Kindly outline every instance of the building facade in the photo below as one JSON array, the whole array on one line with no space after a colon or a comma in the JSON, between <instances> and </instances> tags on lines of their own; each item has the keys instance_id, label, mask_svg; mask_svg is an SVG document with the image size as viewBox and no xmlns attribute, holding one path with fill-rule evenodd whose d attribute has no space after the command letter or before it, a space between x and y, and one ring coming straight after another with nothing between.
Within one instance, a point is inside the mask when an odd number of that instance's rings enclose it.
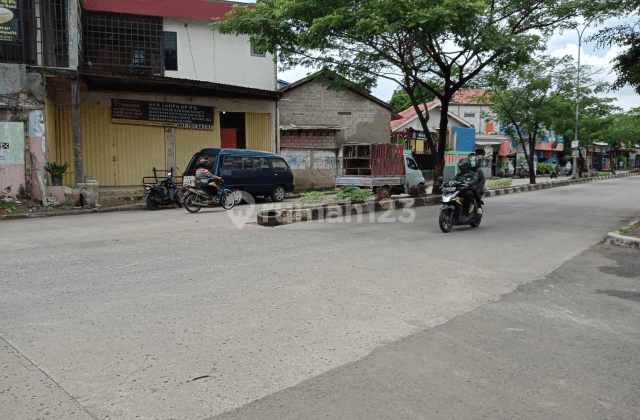
<instances>
[{"instance_id":1,"label":"building facade","mask_svg":"<svg viewBox=\"0 0 640 420\"><path fill-rule=\"evenodd\" d=\"M366 143L390 143L390 123L395 114L394 109L391 105L372 96L367 92L359 92L346 88L340 91L328 90L319 79L311 76L281 88L282 98L279 103L280 133L280 153L288 162L294 172L296 189L333 187L335 175L342 169L341 146L347 142Z\"/></svg>"},{"instance_id":2,"label":"building facade","mask_svg":"<svg viewBox=\"0 0 640 420\"><path fill-rule=\"evenodd\" d=\"M175 168L178 173L185 170L189 160L197 150L208 147L246 148L275 152L277 137L277 91L276 66L272 56L254 49L247 36L222 35L208 28L208 21L231 10L233 2L186 0L179 2L160 0L155 2L114 0L108 2L96 0L55 0L51 2L23 0L21 8L39 7L33 21L52 3L58 6L52 22L43 22L39 33L22 35L23 42L10 49L0 40L0 63L15 58L10 65L22 68L34 93L25 95L30 89L20 89L16 98L37 103L37 109L42 115L42 162L69 163L69 168L62 182L67 185L81 184L89 175L103 186L140 185L143 177L151 174L153 169ZM29 116L23 116L23 122L28 124Z\"/></svg>"}]
</instances>

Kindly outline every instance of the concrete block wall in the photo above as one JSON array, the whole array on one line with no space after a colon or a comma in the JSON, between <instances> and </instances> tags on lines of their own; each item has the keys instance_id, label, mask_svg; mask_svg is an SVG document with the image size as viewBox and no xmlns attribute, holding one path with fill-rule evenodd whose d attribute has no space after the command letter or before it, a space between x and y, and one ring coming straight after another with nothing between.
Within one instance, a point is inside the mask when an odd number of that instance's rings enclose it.
<instances>
[{"instance_id":1,"label":"concrete block wall","mask_svg":"<svg viewBox=\"0 0 640 420\"><path fill-rule=\"evenodd\" d=\"M298 148L321 149L336 149L336 140L335 131L317 130L303 131L305 130L293 130L289 131L282 131L281 138L281 148Z\"/></svg>"},{"instance_id":2,"label":"concrete block wall","mask_svg":"<svg viewBox=\"0 0 640 420\"><path fill-rule=\"evenodd\" d=\"M318 79L302 85L289 91L285 91L283 99L279 102L280 118L280 125L296 124L301 125L329 125L346 127L336 133L336 148L344 142L383 143L390 143L390 128L391 114L390 110L350 90L334 91L327 90Z\"/></svg>"}]
</instances>

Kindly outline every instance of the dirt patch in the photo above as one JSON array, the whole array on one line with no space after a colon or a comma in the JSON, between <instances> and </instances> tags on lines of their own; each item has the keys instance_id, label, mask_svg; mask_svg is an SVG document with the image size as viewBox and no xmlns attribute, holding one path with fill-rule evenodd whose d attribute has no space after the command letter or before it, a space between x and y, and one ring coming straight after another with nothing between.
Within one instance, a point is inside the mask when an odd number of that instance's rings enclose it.
<instances>
[{"instance_id":1,"label":"dirt patch","mask_svg":"<svg viewBox=\"0 0 640 420\"><path fill-rule=\"evenodd\" d=\"M627 233L619 232L625 236L629 236L633 237L640 238L640 222L637 223L627 228Z\"/></svg>"}]
</instances>

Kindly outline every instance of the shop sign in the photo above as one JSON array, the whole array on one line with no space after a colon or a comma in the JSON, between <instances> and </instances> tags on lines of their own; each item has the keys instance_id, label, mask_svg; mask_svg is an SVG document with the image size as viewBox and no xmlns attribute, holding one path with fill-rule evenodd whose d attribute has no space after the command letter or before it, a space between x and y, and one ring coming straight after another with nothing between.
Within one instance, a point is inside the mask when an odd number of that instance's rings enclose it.
<instances>
[{"instance_id":1,"label":"shop sign","mask_svg":"<svg viewBox=\"0 0 640 420\"><path fill-rule=\"evenodd\" d=\"M19 31L20 27L19 22L20 11L19 9L18 0L0 0L0 42L16 42L20 40L20 36Z\"/></svg>"},{"instance_id":2,"label":"shop sign","mask_svg":"<svg viewBox=\"0 0 640 420\"><path fill-rule=\"evenodd\" d=\"M214 123L214 108L205 106L160 102L156 102L122 99L112 99L111 110L112 123L121 124L150 125L157 126L202 130L212 130Z\"/></svg>"}]
</instances>

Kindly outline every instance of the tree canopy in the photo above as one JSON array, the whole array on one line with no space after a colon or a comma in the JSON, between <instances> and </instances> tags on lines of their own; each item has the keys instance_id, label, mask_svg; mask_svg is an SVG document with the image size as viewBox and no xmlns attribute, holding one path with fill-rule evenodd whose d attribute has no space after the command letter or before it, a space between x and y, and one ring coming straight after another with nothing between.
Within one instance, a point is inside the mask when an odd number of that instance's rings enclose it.
<instances>
[{"instance_id":1,"label":"tree canopy","mask_svg":"<svg viewBox=\"0 0 640 420\"><path fill-rule=\"evenodd\" d=\"M506 134L517 139L523 149L529 168L530 182L535 184L535 172L533 154L537 140L545 135L545 130L549 130L563 100L574 92L572 57L554 58L547 56L537 56L529 63L522 66L504 70L496 69L485 78L492 89L486 94L494 105L491 112L502 127L507 127Z\"/></svg>"},{"instance_id":2,"label":"tree canopy","mask_svg":"<svg viewBox=\"0 0 640 420\"><path fill-rule=\"evenodd\" d=\"M227 16L212 23L212 27L223 34L249 34L255 46L277 55L282 69L301 66L324 70L327 88L338 89L350 80L355 88L372 88L380 77L394 81L406 92L427 137L427 144L436 162L436 180L442 174L448 126L447 114L450 100L456 92L491 66L498 68L522 65L528 61L532 52L543 49L545 37L560 27L570 27L578 16L598 14L618 1L611 0L305 0L258 0L255 6L235 6ZM420 97L420 88L430 92L442 103L438 140L432 139L427 125L428 113L422 114L419 109L425 98Z\"/></svg>"},{"instance_id":3,"label":"tree canopy","mask_svg":"<svg viewBox=\"0 0 640 420\"><path fill-rule=\"evenodd\" d=\"M618 7L612 10L622 14L629 14L635 16L636 22L604 28L597 34L587 39L586 42L596 41L597 48L605 48L614 45L619 45L627 48L614 59L613 64L613 70L616 74L617 78L613 85L614 89L618 90L627 86L632 87L640 95L640 22L638 19L638 7L640 7L640 0L620 0Z\"/></svg>"}]
</instances>

